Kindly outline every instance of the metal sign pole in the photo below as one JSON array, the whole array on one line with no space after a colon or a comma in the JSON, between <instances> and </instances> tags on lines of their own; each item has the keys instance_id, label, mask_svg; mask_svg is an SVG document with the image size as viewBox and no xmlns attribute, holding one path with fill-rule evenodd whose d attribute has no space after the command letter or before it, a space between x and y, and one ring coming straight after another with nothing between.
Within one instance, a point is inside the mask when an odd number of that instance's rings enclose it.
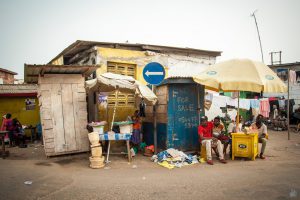
<instances>
[{"instance_id":1,"label":"metal sign pole","mask_svg":"<svg viewBox=\"0 0 300 200\"><path fill-rule=\"evenodd\" d=\"M153 153L157 154L157 120L156 109L156 105L157 104L153 105L153 118L154 134L154 150L155 152ZM152 85L152 89L153 93L157 92L154 90L156 89L154 85Z\"/></svg>"},{"instance_id":2,"label":"metal sign pole","mask_svg":"<svg viewBox=\"0 0 300 200\"><path fill-rule=\"evenodd\" d=\"M159 63L155 62L150 62L144 67L143 72L143 76L144 80L152 86L152 91L155 93L153 94L157 93L154 91L156 90L155 85L159 85L164 79L166 74L164 67ZM154 138L154 149L156 155L157 153L157 122L156 105L153 105L153 114Z\"/></svg>"}]
</instances>

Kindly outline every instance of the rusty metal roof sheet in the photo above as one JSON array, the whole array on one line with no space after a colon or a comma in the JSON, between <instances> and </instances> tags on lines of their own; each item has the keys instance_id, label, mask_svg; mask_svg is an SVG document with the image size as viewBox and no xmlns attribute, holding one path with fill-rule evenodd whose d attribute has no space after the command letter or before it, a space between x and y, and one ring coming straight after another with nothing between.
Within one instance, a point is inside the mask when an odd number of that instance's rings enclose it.
<instances>
[{"instance_id":1,"label":"rusty metal roof sheet","mask_svg":"<svg viewBox=\"0 0 300 200\"><path fill-rule=\"evenodd\" d=\"M0 71L10 74L15 75L17 75L17 73L3 68L0 68Z\"/></svg>"},{"instance_id":2,"label":"rusty metal roof sheet","mask_svg":"<svg viewBox=\"0 0 300 200\"><path fill-rule=\"evenodd\" d=\"M0 84L0 94L15 94L32 93L37 93L37 87L39 87L35 84Z\"/></svg>"},{"instance_id":3,"label":"rusty metal roof sheet","mask_svg":"<svg viewBox=\"0 0 300 200\"><path fill-rule=\"evenodd\" d=\"M94 72L98 67L98 66L77 65L49 65L51 64L45 65L31 65L25 64L24 69L24 79L26 83L37 83L39 75L50 74L81 74L85 76L88 76Z\"/></svg>"},{"instance_id":4,"label":"rusty metal roof sheet","mask_svg":"<svg viewBox=\"0 0 300 200\"><path fill-rule=\"evenodd\" d=\"M215 56L220 56L222 52L220 51L213 51L205 50L190 48L175 47L165 46L155 45L141 44L119 43L104 42L90 41L77 40L77 41L73 43L66 48L48 63L49 64L56 60L62 56L67 57L72 57L76 55L78 53L86 50L91 48L95 46L99 46L103 47L121 49L129 49L143 51L147 51L147 50L156 52L161 53L171 53L171 52L175 53L198 54L212 56L217 57Z\"/></svg>"}]
</instances>

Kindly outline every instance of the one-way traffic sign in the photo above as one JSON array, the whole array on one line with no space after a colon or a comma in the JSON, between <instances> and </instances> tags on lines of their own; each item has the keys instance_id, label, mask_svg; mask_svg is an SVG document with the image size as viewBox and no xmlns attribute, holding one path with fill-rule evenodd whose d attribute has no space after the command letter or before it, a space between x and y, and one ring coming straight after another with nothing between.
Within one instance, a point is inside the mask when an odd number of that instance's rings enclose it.
<instances>
[{"instance_id":1,"label":"one-way traffic sign","mask_svg":"<svg viewBox=\"0 0 300 200\"><path fill-rule=\"evenodd\" d=\"M159 84L164 80L165 76L165 71L162 65L156 62L151 62L146 65L143 70L143 76L146 82L150 83L148 84L157 85Z\"/></svg>"}]
</instances>

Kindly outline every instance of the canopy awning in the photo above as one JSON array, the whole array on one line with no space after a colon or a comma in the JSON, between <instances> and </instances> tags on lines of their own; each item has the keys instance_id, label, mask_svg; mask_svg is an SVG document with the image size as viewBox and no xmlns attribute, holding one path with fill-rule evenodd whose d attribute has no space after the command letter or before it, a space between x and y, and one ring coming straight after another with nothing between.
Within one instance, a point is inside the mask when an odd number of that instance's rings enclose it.
<instances>
[{"instance_id":1,"label":"canopy awning","mask_svg":"<svg viewBox=\"0 0 300 200\"><path fill-rule=\"evenodd\" d=\"M105 73L100 75L96 78L91 80L86 81L86 88L88 91L109 92L115 92L117 89L119 92L128 93L134 93L136 97L143 98L144 98L147 104L151 103L149 104L155 105L157 101L157 96L146 86L140 83L140 82L129 76L122 75L110 73Z\"/></svg>"}]
</instances>

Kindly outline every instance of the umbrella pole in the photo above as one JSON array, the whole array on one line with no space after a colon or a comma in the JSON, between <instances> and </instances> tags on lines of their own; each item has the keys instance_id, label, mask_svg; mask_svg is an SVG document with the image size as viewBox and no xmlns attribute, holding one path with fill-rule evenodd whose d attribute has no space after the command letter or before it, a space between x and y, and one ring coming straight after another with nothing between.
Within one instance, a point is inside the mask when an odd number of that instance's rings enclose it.
<instances>
[{"instance_id":1,"label":"umbrella pole","mask_svg":"<svg viewBox=\"0 0 300 200\"><path fill-rule=\"evenodd\" d=\"M288 126L287 124L288 128L287 126L288 130L288 140L290 140L290 102L289 104L290 96L290 91L289 87L290 79L290 67L288 70L288 92L287 97L288 95L287 110L287 120Z\"/></svg>"},{"instance_id":2,"label":"umbrella pole","mask_svg":"<svg viewBox=\"0 0 300 200\"><path fill-rule=\"evenodd\" d=\"M116 110L118 100L118 96L119 90L117 90L116 93L116 99L114 107L112 120L111 125L111 129L110 130L112 131L114 121Z\"/></svg>"},{"instance_id":3,"label":"umbrella pole","mask_svg":"<svg viewBox=\"0 0 300 200\"><path fill-rule=\"evenodd\" d=\"M238 94L238 106L237 111L236 124L236 132L241 131L240 129L239 131L239 122L240 124L239 117L239 106L240 92L238 91L237 90Z\"/></svg>"}]
</instances>

